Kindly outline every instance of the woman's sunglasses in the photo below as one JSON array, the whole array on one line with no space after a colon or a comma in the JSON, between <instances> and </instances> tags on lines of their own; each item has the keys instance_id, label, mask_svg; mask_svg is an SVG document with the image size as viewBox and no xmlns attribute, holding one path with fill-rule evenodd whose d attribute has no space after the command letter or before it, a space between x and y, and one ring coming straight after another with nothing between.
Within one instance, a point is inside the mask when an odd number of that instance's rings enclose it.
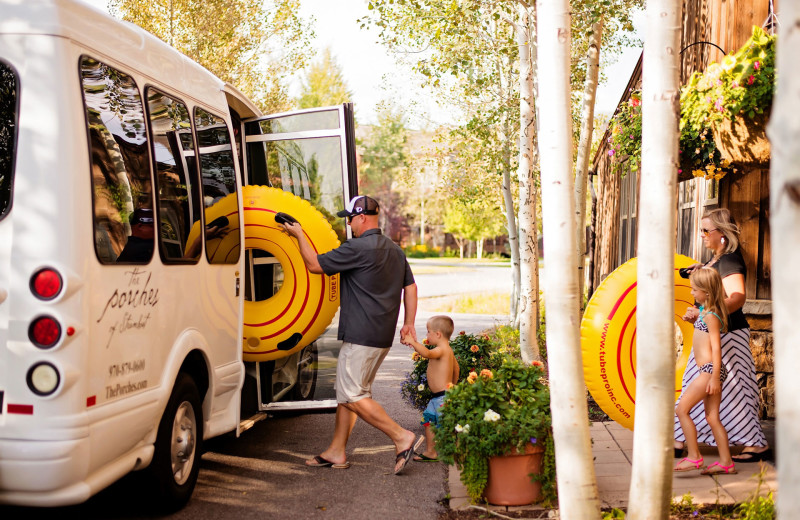
<instances>
[{"instance_id":1,"label":"woman's sunglasses","mask_svg":"<svg viewBox=\"0 0 800 520\"><path fill-rule=\"evenodd\" d=\"M716 228L712 229L708 229L702 228L700 229L701 233L705 236L707 236L713 231L717 231L717 229Z\"/></svg>"}]
</instances>

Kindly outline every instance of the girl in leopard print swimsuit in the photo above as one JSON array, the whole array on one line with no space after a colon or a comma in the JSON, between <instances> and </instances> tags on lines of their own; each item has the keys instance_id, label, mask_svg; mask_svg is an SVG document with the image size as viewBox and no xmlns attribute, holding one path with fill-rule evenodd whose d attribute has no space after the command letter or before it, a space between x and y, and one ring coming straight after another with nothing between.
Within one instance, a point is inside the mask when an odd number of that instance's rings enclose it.
<instances>
[{"instance_id":1,"label":"girl in leopard print swimsuit","mask_svg":"<svg viewBox=\"0 0 800 520\"><path fill-rule=\"evenodd\" d=\"M722 363L721 346L721 334L727 328L728 314L724 301L725 295L720 275L716 270L709 268L696 269L691 273L690 280L693 298L701 305L699 316L694 324L693 352L701 373L685 390L675 409L686 438L688 456L680 461L673 471L680 472L704 468L703 460L699 450L696 427L690 415L691 410L701 399L704 404L706 420L711 428L719 453L719 461L711 464L702 474L737 473L730 452L727 433L720 419L721 385L728 375Z\"/></svg>"}]
</instances>

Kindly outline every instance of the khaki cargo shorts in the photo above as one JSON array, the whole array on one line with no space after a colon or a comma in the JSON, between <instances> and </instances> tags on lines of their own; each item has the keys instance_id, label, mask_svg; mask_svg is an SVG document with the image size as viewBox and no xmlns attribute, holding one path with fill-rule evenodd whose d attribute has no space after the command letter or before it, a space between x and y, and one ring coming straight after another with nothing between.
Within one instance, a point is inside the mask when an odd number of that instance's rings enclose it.
<instances>
[{"instance_id":1,"label":"khaki cargo shorts","mask_svg":"<svg viewBox=\"0 0 800 520\"><path fill-rule=\"evenodd\" d=\"M372 396L371 389L378 370L390 349L386 348L377 348L344 342L338 356L336 386L337 403L352 403L364 398Z\"/></svg>"}]
</instances>

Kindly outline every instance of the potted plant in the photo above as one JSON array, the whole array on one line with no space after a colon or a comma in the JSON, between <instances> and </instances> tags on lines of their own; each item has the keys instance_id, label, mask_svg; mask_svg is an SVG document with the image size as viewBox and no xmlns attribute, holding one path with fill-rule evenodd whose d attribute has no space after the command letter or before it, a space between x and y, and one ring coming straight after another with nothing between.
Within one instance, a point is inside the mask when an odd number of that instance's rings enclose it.
<instances>
[{"instance_id":1,"label":"potted plant","mask_svg":"<svg viewBox=\"0 0 800 520\"><path fill-rule=\"evenodd\" d=\"M736 163L744 165L759 166L768 163L770 152L765 130L772 102L775 79L775 37L754 26L752 36L735 54L726 55L719 64L713 62L703 73L695 72L681 93L681 128L689 127L695 136L713 137L702 131L709 128L713 131L714 148L719 151L719 162ZM710 150L710 146L698 148Z\"/></svg>"},{"instance_id":2,"label":"potted plant","mask_svg":"<svg viewBox=\"0 0 800 520\"><path fill-rule=\"evenodd\" d=\"M629 99L620 105L611 122L611 129L608 141L610 147L608 154L612 158L611 165L612 171L624 176L629 171L638 171L641 160L642 125L641 90L632 90ZM630 168L621 167L627 160Z\"/></svg>"},{"instance_id":3,"label":"potted plant","mask_svg":"<svg viewBox=\"0 0 800 520\"><path fill-rule=\"evenodd\" d=\"M502 362L504 354L519 357L519 333L517 329L507 326L501 326L490 333L474 334L466 334L463 330L452 338L450 343L460 368L459 381L465 380L471 371L479 372L484 369L497 369ZM411 356L414 363L414 367L401 384L400 392L403 399L412 406L420 411L424 410L431 397L431 392L428 387L426 374L429 361L413 351ZM423 340L423 344L427 345L427 340Z\"/></svg>"},{"instance_id":4,"label":"potted plant","mask_svg":"<svg viewBox=\"0 0 800 520\"><path fill-rule=\"evenodd\" d=\"M678 180L685 180L692 176L710 179L720 179L730 171L734 171L728 160L723 159L714 141L711 127L707 119L702 117L692 119L688 116L696 114L697 106L694 102L695 91L683 88L681 99L680 146L679 154ZM623 176L630 170L634 171L639 169L641 161L642 125L641 90L632 90L629 99L621 104L611 122L608 153L611 158L611 170ZM622 167L627 162L629 167Z\"/></svg>"},{"instance_id":5,"label":"potted plant","mask_svg":"<svg viewBox=\"0 0 800 520\"><path fill-rule=\"evenodd\" d=\"M506 357L496 370L484 369L479 372L471 371L465 379L447 391L439 427L436 431L436 447L441 460L457 466L461 473L461 479L474 503L484 498L491 503L510 505L522 505L534 502L541 498L552 501L555 497L555 467L551 425L549 389L544 380L542 363L537 361L530 365L511 357ZM523 467L510 484L491 485L496 478L510 476L511 470L505 469L496 475L490 468L490 458L510 456ZM487 489L508 490L510 485L524 484L531 491L527 495L508 498L485 494Z\"/></svg>"}]
</instances>

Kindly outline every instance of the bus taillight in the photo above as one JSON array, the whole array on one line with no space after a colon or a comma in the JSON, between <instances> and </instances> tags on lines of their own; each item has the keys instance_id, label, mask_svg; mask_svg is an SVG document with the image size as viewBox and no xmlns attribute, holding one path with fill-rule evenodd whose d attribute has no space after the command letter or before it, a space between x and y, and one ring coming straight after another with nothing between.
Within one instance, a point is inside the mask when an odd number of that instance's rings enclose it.
<instances>
[{"instance_id":1,"label":"bus taillight","mask_svg":"<svg viewBox=\"0 0 800 520\"><path fill-rule=\"evenodd\" d=\"M30 286L33 293L37 298L44 300L50 300L56 297L61 291L63 287L62 279L58 272L50 268L45 268L36 272L31 279Z\"/></svg>"},{"instance_id":2,"label":"bus taillight","mask_svg":"<svg viewBox=\"0 0 800 520\"><path fill-rule=\"evenodd\" d=\"M61 326L55 319L49 316L41 316L34 320L31 324L28 332L29 338L34 345L42 349L48 349L54 346L59 340L61 336Z\"/></svg>"}]
</instances>

